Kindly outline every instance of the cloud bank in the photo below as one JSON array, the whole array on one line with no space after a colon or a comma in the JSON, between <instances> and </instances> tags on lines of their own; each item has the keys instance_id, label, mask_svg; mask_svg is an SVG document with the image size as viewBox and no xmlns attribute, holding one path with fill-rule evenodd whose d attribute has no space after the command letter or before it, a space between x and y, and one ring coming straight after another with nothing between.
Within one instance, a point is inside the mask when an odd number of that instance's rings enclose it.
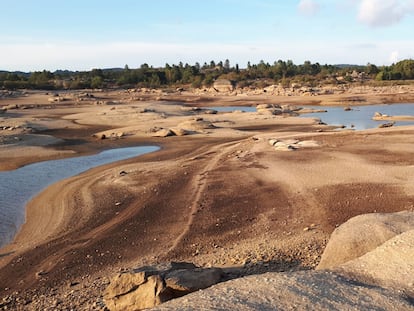
<instances>
[{"instance_id":1,"label":"cloud bank","mask_svg":"<svg viewBox=\"0 0 414 311\"><path fill-rule=\"evenodd\" d=\"M398 23L405 17L414 13L414 0L361 0L358 9L358 20L362 23L366 24L372 27L381 27L390 26Z\"/></svg>"}]
</instances>

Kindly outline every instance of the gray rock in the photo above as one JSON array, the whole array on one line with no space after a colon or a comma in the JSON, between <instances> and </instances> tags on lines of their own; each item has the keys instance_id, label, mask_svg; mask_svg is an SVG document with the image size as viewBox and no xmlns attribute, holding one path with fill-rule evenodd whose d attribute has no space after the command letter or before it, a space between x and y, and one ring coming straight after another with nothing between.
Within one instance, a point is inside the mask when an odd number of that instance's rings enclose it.
<instances>
[{"instance_id":1,"label":"gray rock","mask_svg":"<svg viewBox=\"0 0 414 311\"><path fill-rule=\"evenodd\" d=\"M414 212L403 211L402 212L386 214L380 213L367 214L354 217L349 220L337 228L332 234L319 263L317 269L323 269L335 267L361 256L373 250L388 240L406 231L414 229Z\"/></svg>"},{"instance_id":2,"label":"gray rock","mask_svg":"<svg viewBox=\"0 0 414 311\"><path fill-rule=\"evenodd\" d=\"M405 232L390 239L374 250L358 258L348 262L333 270L348 277L368 284L377 285L388 288L393 288L400 291L404 291L414 297L414 230L410 230Z\"/></svg>"},{"instance_id":3,"label":"gray rock","mask_svg":"<svg viewBox=\"0 0 414 311\"><path fill-rule=\"evenodd\" d=\"M207 289L195 292L185 296L165 303L154 308L153 310L229 310L247 311L258 310L262 311L273 310L396 310L413 310L412 304L401 295L396 292L351 281L337 274L324 271L305 271L292 273L268 273L241 278L217 284Z\"/></svg>"}]
</instances>

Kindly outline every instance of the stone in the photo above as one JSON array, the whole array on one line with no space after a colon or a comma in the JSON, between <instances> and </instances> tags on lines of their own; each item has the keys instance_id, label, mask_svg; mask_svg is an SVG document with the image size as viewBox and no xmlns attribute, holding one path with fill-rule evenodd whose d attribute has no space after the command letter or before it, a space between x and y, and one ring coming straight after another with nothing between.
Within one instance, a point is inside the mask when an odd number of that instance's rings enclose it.
<instances>
[{"instance_id":1,"label":"stone","mask_svg":"<svg viewBox=\"0 0 414 311\"><path fill-rule=\"evenodd\" d=\"M348 277L365 283L404 291L414 296L414 230L410 230L394 237L384 243L372 251L358 258L348 262L334 269L337 272Z\"/></svg>"},{"instance_id":2,"label":"stone","mask_svg":"<svg viewBox=\"0 0 414 311\"><path fill-rule=\"evenodd\" d=\"M268 104L259 104L256 106L256 110L267 109L272 108L272 105Z\"/></svg>"},{"instance_id":3,"label":"stone","mask_svg":"<svg viewBox=\"0 0 414 311\"><path fill-rule=\"evenodd\" d=\"M218 112L217 110L211 109L206 109L202 110L202 113L207 114L217 114Z\"/></svg>"},{"instance_id":4,"label":"stone","mask_svg":"<svg viewBox=\"0 0 414 311\"><path fill-rule=\"evenodd\" d=\"M274 145L274 149L277 151L293 151L297 149L296 147L290 144L288 144L284 142L278 142Z\"/></svg>"},{"instance_id":5,"label":"stone","mask_svg":"<svg viewBox=\"0 0 414 311\"><path fill-rule=\"evenodd\" d=\"M176 127L170 129L174 135L179 136L183 136L191 134L189 133L191 132L187 130L182 128Z\"/></svg>"},{"instance_id":6,"label":"stone","mask_svg":"<svg viewBox=\"0 0 414 311\"><path fill-rule=\"evenodd\" d=\"M388 122L390 123L385 123L378 126L378 128L386 128L394 126L395 122Z\"/></svg>"},{"instance_id":7,"label":"stone","mask_svg":"<svg viewBox=\"0 0 414 311\"><path fill-rule=\"evenodd\" d=\"M280 310L399 310L410 311L414 308L408 299L394 291L374 286L369 286L356 282L351 281L335 273L324 271L310 271L279 273L274 272L244 277L220 283L201 291L194 292L186 296L172 300L155 307L153 311L168 310L231 310L246 311L259 310L263 311Z\"/></svg>"},{"instance_id":8,"label":"stone","mask_svg":"<svg viewBox=\"0 0 414 311\"><path fill-rule=\"evenodd\" d=\"M175 263L174 262L164 265L148 266L121 273L112 278L104 294L104 300L108 308L115 311L120 310L140 310L156 306L165 301L182 296L195 291L209 287L221 281L223 274L222 270L218 268L200 268L191 263Z\"/></svg>"},{"instance_id":9,"label":"stone","mask_svg":"<svg viewBox=\"0 0 414 311\"><path fill-rule=\"evenodd\" d=\"M19 105L15 104L12 104L8 105L2 108L2 109L7 110L19 109Z\"/></svg>"},{"instance_id":10,"label":"stone","mask_svg":"<svg viewBox=\"0 0 414 311\"><path fill-rule=\"evenodd\" d=\"M163 302L162 293L165 289L162 279L159 275L150 275L146 272L140 272L136 273L123 273L118 275L112 279L110 284L104 294L104 300L107 306L111 310L126 310L124 311L140 310L153 307Z\"/></svg>"},{"instance_id":11,"label":"stone","mask_svg":"<svg viewBox=\"0 0 414 311\"><path fill-rule=\"evenodd\" d=\"M280 142L276 139L269 139L268 142L270 146L274 146L277 142Z\"/></svg>"},{"instance_id":12,"label":"stone","mask_svg":"<svg viewBox=\"0 0 414 311\"><path fill-rule=\"evenodd\" d=\"M186 130L190 132L204 131L206 129L212 129L217 128L209 121L205 120L202 118L195 118L197 119L185 121L177 125L177 127Z\"/></svg>"},{"instance_id":13,"label":"stone","mask_svg":"<svg viewBox=\"0 0 414 311\"><path fill-rule=\"evenodd\" d=\"M199 268L187 270L184 269L180 270L175 270L169 273L165 277L165 282L167 287L184 295L200 289L206 288L220 282L222 275L222 270L217 268L209 268L205 269Z\"/></svg>"},{"instance_id":14,"label":"stone","mask_svg":"<svg viewBox=\"0 0 414 311\"><path fill-rule=\"evenodd\" d=\"M280 115L282 114L282 110L279 108L268 108L266 109L256 109L256 110L258 114L267 115Z\"/></svg>"},{"instance_id":15,"label":"stone","mask_svg":"<svg viewBox=\"0 0 414 311\"><path fill-rule=\"evenodd\" d=\"M159 129L159 130L153 133L152 136L157 137L165 137L174 136L175 134L169 129Z\"/></svg>"},{"instance_id":16,"label":"stone","mask_svg":"<svg viewBox=\"0 0 414 311\"><path fill-rule=\"evenodd\" d=\"M323 253L317 269L325 269L335 267L362 256L367 253L373 250L388 240L406 231L414 229L414 212L403 211L402 212L386 214L380 213L367 214L354 217L335 229Z\"/></svg>"}]
</instances>

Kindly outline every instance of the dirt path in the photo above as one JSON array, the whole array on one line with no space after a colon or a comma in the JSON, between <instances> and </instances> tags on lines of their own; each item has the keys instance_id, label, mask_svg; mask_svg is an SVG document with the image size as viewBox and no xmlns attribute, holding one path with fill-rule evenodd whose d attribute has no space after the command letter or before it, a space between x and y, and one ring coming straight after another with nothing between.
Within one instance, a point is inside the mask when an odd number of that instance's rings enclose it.
<instances>
[{"instance_id":1,"label":"dirt path","mask_svg":"<svg viewBox=\"0 0 414 311\"><path fill-rule=\"evenodd\" d=\"M174 241L172 246L168 249L167 254L175 250L178 245L189 232L194 222L195 216L199 209L200 204L200 200L202 195L205 190L208 183L208 176L209 172L213 170L222 159L229 151L237 146L237 142L232 142L212 147L208 152L196 156L196 159L204 158L208 158L209 160L200 173L196 174L191 182L194 186L194 192L191 206L189 208L189 214L188 221L183 230L177 237Z\"/></svg>"}]
</instances>

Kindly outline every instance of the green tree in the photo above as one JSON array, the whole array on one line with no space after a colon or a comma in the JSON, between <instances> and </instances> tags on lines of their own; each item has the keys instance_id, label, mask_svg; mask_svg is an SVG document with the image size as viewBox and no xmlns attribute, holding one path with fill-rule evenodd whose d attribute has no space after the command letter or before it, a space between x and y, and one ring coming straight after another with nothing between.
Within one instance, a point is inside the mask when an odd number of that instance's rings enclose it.
<instances>
[{"instance_id":1,"label":"green tree","mask_svg":"<svg viewBox=\"0 0 414 311\"><path fill-rule=\"evenodd\" d=\"M90 86L95 89L102 88L103 86L103 80L101 76L94 76L91 80Z\"/></svg>"}]
</instances>

